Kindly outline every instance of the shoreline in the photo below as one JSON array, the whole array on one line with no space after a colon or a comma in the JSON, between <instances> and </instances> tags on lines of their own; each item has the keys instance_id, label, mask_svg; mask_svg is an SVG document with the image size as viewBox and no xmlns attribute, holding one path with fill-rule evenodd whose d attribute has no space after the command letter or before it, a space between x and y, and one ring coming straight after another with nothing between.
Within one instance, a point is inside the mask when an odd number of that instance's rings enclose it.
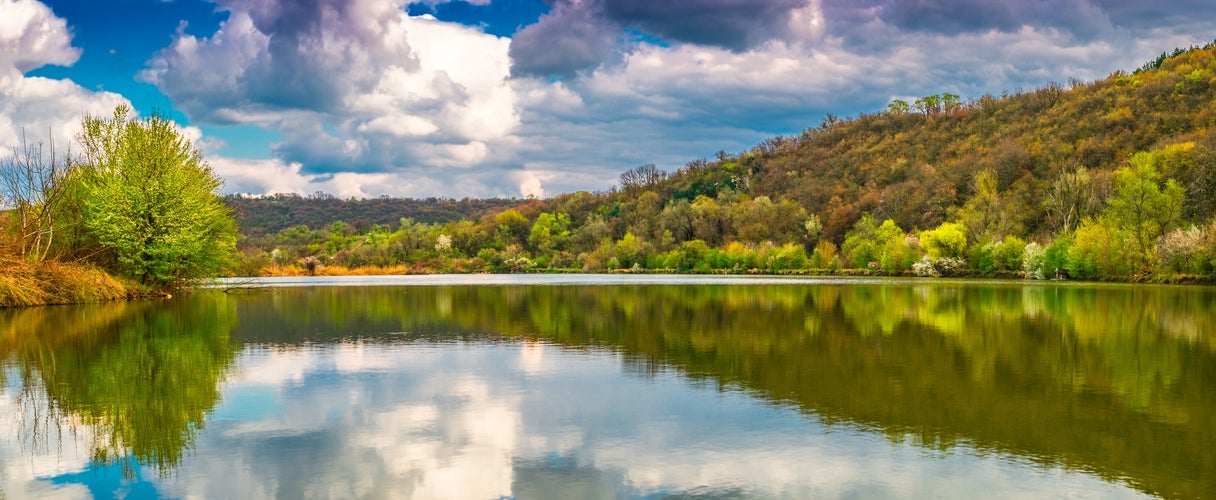
<instances>
[{"instance_id":1,"label":"shoreline","mask_svg":"<svg viewBox=\"0 0 1216 500\"><path fill-rule=\"evenodd\" d=\"M220 277L211 282L197 283L184 289L233 289L292 286L456 285L535 284L539 285L638 284L716 285L746 282L750 284L787 284L825 282L836 284L859 283L907 283L926 284L977 283L1037 285L1056 284L1099 285L1110 284L1215 286L1216 277L1185 275L1139 279L1075 280L1071 279L1032 279L1021 273L1000 273L994 276L966 273L945 277L921 277L908 272L895 275L860 269L829 270L823 269L806 269L769 272L753 269L743 271L681 272L670 269L621 269L604 272L588 272L576 269L542 269L512 273L478 272L443 272L431 269L388 272L382 268L335 268L327 265L311 275L301 271L293 273L269 273L254 277ZM5 272L0 278L0 309L95 303L112 301L168 298L172 295L166 291L152 291L88 265L56 262L33 264L5 262L0 268ZM547 276L564 278L537 280L533 283L518 283Z\"/></svg>"}]
</instances>

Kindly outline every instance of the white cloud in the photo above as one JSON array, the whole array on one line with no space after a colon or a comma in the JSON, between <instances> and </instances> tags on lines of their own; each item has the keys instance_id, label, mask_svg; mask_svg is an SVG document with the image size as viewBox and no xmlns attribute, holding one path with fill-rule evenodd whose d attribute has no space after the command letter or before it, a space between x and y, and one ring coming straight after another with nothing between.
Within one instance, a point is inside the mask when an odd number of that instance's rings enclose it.
<instances>
[{"instance_id":1,"label":"white cloud","mask_svg":"<svg viewBox=\"0 0 1216 500\"><path fill-rule=\"evenodd\" d=\"M47 65L72 65L78 58L81 51L71 46L71 34L64 20L56 17L47 6L32 0L0 0L0 55L0 148L5 156L21 143L23 133L30 143L54 141L58 155L72 145L79 128L82 115L108 116L117 105L127 103L126 99L115 93L90 91L70 81L26 76L29 71Z\"/></svg>"},{"instance_id":2,"label":"white cloud","mask_svg":"<svg viewBox=\"0 0 1216 500\"><path fill-rule=\"evenodd\" d=\"M0 498L91 498L88 489L82 485L54 485L38 479L57 475L81 472L88 469L90 458L88 443L95 438L90 428L82 425L73 427L70 422L58 418L40 390L24 391L24 387L0 385L0 480ZM18 378L14 369L13 378Z\"/></svg>"},{"instance_id":3,"label":"white cloud","mask_svg":"<svg viewBox=\"0 0 1216 500\"><path fill-rule=\"evenodd\" d=\"M0 70L16 69L19 73L24 73L48 64L54 64L66 66L75 63L80 55L80 50L71 46L71 35L64 20L56 17L50 8L39 2L32 0L0 0L0 12L5 12L0 18Z\"/></svg>"},{"instance_id":4,"label":"white cloud","mask_svg":"<svg viewBox=\"0 0 1216 500\"><path fill-rule=\"evenodd\" d=\"M332 174L313 174L304 172L301 163L286 163L278 159L254 160L212 155L206 159L216 174L224 180L223 192L249 194L295 193L305 195L319 191L335 195L342 198L355 197L404 196L419 198L445 195L460 196L525 196L526 193L517 192L514 185L501 186L496 175L487 175L484 171L464 169L437 169L426 176L385 172L340 172Z\"/></svg>"},{"instance_id":5,"label":"white cloud","mask_svg":"<svg viewBox=\"0 0 1216 500\"><path fill-rule=\"evenodd\" d=\"M398 173L398 186L414 183L400 180L406 176L433 177L435 169L476 167L489 161L497 144L509 144L518 122L515 94L506 81L509 73L508 40L488 35L474 28L438 21L428 16L410 17L403 10L405 2L394 0L326 1L310 3L303 9L288 9L272 3L233 0L218 2L232 14L212 37L198 38L179 30L172 44L152 59L140 78L156 85L196 122L219 124L251 124L281 131L284 140L272 147L286 165L298 165L303 174L359 173ZM368 192L349 181L346 190Z\"/></svg>"}]
</instances>

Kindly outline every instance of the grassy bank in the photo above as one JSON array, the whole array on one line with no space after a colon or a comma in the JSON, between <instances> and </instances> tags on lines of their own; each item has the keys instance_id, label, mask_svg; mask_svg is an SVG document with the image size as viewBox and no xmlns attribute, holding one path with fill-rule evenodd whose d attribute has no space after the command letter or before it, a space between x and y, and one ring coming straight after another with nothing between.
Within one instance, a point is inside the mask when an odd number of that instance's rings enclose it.
<instances>
[{"instance_id":1,"label":"grassy bank","mask_svg":"<svg viewBox=\"0 0 1216 500\"><path fill-rule=\"evenodd\" d=\"M664 268L650 268L599 270L588 270L576 268L548 268L534 267L518 270L494 269L484 263L469 259L462 259L444 263L436 261L406 265L348 267L340 265L318 265L311 274L305 267L298 265L269 265L249 274L262 277L341 276L422 275L437 274L503 274L507 273L542 274L597 273L622 274L697 274L732 275L823 276L854 277L921 277L911 271L904 271L891 273L869 269L844 269L808 268L772 270L766 269L719 269L699 271ZM1143 283L1158 284L1216 284L1216 276L1187 274L1166 274L1142 276L1112 277L1096 280L1079 280L1075 281ZM1029 281L1036 279L1020 271L983 272L977 269L961 269L948 276L954 278L1013 280L1023 279Z\"/></svg>"},{"instance_id":2,"label":"grassy bank","mask_svg":"<svg viewBox=\"0 0 1216 500\"><path fill-rule=\"evenodd\" d=\"M97 302L125 299L148 294L143 288L115 277L100 269L84 264L49 261L33 264L8 256L0 256L0 307L12 307Z\"/></svg>"}]
</instances>

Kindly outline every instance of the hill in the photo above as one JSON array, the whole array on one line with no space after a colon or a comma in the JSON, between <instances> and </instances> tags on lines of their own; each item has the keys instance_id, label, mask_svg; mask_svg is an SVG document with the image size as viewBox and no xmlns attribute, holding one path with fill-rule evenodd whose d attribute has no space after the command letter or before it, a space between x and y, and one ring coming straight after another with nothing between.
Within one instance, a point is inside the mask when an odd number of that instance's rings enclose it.
<instances>
[{"instance_id":1,"label":"hill","mask_svg":"<svg viewBox=\"0 0 1216 500\"><path fill-rule=\"evenodd\" d=\"M647 164L622 173L620 185L601 193L577 192L507 208L512 202L486 208L497 212L427 227L399 228L370 244L363 235L319 234L260 240L264 251L332 258L339 264L416 262L428 259L465 259L459 269L519 270L535 266L597 270L632 267L683 271L748 270L775 272L803 269L859 268L870 272L936 274L1062 273L1085 278L1128 278L1170 273L1213 274L1216 264L1216 46L1210 45L1166 53L1133 72L1118 71L1104 79L966 99L950 94L929 95L911 102L894 101L884 110L847 119L832 117L794 137L774 137L743 153L694 160L671 174ZM364 215L348 212L338 217L348 221Z\"/></svg>"},{"instance_id":2,"label":"hill","mask_svg":"<svg viewBox=\"0 0 1216 500\"><path fill-rule=\"evenodd\" d=\"M443 223L478 217L484 214L518 205L522 201L506 199L466 199L459 200L434 198L420 199L381 198L365 199L341 199L327 194L316 194L305 197L293 194L277 194L269 197L255 197L236 195L226 197L225 202L236 215L243 234L252 236L275 233L294 226L306 225L312 228L322 228L339 221L353 225L358 231L365 231L373 225L396 226L403 217L425 223Z\"/></svg>"},{"instance_id":3,"label":"hill","mask_svg":"<svg viewBox=\"0 0 1216 500\"><path fill-rule=\"evenodd\" d=\"M604 200L608 203L632 200L631 192L653 191L666 200L692 199L698 195L716 196L726 188L753 197L792 200L824 221L823 235L836 243L867 212L879 220L890 218L905 229L928 229L947 220L977 194L976 179L985 172L994 176L996 192L1008 206L1017 235L1050 238L1066 227L1051 207L1054 184L1080 167L1093 174L1098 197L1108 194L1111 174L1138 152L1164 149L1171 145L1194 144L1164 175L1176 179L1188 192L1185 214L1189 219L1208 219L1216 210L1216 173L1213 168L1216 139L1216 49L1209 45L1157 59L1135 73L1117 72L1095 83L1070 82L1067 88L1056 83L1033 91L984 96L964 102L951 95L928 96L912 104L896 101L886 110L846 120L829 119L795 137L775 137L740 155L721 155L714 161L696 160L669 176L660 176L643 185L624 183L622 195Z\"/></svg>"}]
</instances>

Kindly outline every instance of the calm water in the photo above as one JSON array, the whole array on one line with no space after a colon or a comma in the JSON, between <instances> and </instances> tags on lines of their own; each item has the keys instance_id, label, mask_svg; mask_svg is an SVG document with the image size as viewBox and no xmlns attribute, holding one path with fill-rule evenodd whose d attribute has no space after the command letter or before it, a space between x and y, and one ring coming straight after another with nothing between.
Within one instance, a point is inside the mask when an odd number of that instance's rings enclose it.
<instances>
[{"instance_id":1,"label":"calm water","mask_svg":"<svg viewBox=\"0 0 1216 500\"><path fill-rule=\"evenodd\" d=\"M0 311L0 498L672 498L1070 498L1205 497L1216 491L1216 288L1056 284L658 277L468 276L320 280L231 293L211 289L170 300Z\"/></svg>"}]
</instances>

